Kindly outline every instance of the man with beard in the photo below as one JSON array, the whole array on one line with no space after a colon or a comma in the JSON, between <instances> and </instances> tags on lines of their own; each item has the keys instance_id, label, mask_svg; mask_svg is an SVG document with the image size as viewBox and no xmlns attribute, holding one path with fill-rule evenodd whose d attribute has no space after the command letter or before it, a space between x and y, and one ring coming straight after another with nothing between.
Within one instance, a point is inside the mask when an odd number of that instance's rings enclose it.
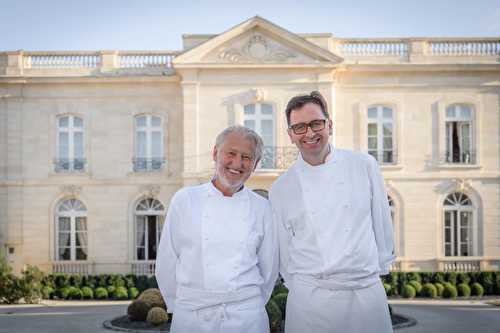
<instances>
[{"instance_id":1,"label":"man with beard","mask_svg":"<svg viewBox=\"0 0 500 333\"><path fill-rule=\"evenodd\" d=\"M270 192L270 199L278 229L280 248L280 271L290 291L287 299L285 333L309 332L320 333L342 332L357 333L372 332L383 333L392 331L386 296L379 275L388 274L390 264L393 260L393 232L389 206L383 180L376 160L368 154L334 148L328 141L332 133L332 122L328 114L326 101L317 91L308 95L296 96L289 101L286 110L289 137L300 151L297 161L273 185Z\"/></svg>"},{"instance_id":2,"label":"man with beard","mask_svg":"<svg viewBox=\"0 0 500 333\"><path fill-rule=\"evenodd\" d=\"M183 188L174 195L170 204L161 236L156 264L156 277L160 290L173 317L171 333L198 333L224 332L269 333L269 324L265 306L271 294L278 272L277 240L268 201L244 186L245 182L250 176L262 156L263 141L253 130L240 126L233 126L226 129L217 136L213 154L215 165L215 174L210 182L201 185Z\"/></svg>"}]
</instances>

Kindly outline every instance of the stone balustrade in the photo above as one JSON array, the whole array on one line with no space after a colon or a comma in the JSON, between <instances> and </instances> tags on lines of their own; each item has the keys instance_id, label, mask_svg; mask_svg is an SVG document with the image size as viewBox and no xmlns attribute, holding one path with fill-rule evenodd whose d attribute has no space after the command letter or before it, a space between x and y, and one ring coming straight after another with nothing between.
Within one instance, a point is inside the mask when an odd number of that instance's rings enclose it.
<instances>
[{"instance_id":1,"label":"stone balustrade","mask_svg":"<svg viewBox=\"0 0 500 333\"><path fill-rule=\"evenodd\" d=\"M428 42L427 53L431 55L440 56L481 56L500 55L500 39L492 39L490 40L429 40Z\"/></svg>"},{"instance_id":2,"label":"stone balustrade","mask_svg":"<svg viewBox=\"0 0 500 333\"><path fill-rule=\"evenodd\" d=\"M132 274L137 275L144 275L151 276L155 274L155 260L136 260L138 261L133 261L131 264L131 270Z\"/></svg>"},{"instance_id":3,"label":"stone balustrade","mask_svg":"<svg viewBox=\"0 0 500 333\"><path fill-rule=\"evenodd\" d=\"M64 69L71 68L96 68L100 66L101 60L99 53L93 52L56 52L58 53L50 52L32 52L28 53L25 53L23 57L23 67L26 68L40 69L53 68L60 68Z\"/></svg>"},{"instance_id":4,"label":"stone balustrade","mask_svg":"<svg viewBox=\"0 0 500 333\"><path fill-rule=\"evenodd\" d=\"M407 42L399 40L342 40L339 44L338 50L341 55L345 57L356 56L401 56L399 57L407 56L409 49L409 45Z\"/></svg>"},{"instance_id":5,"label":"stone balustrade","mask_svg":"<svg viewBox=\"0 0 500 333\"><path fill-rule=\"evenodd\" d=\"M51 263L52 267L52 272L55 273L73 274L86 275L93 274L94 272L93 267L93 263L86 261L55 261Z\"/></svg>"},{"instance_id":6,"label":"stone balustrade","mask_svg":"<svg viewBox=\"0 0 500 333\"><path fill-rule=\"evenodd\" d=\"M173 53L151 52L120 52L118 55L118 67L123 68L136 68L159 67L165 67L169 68L172 67L172 61L176 55Z\"/></svg>"}]
</instances>

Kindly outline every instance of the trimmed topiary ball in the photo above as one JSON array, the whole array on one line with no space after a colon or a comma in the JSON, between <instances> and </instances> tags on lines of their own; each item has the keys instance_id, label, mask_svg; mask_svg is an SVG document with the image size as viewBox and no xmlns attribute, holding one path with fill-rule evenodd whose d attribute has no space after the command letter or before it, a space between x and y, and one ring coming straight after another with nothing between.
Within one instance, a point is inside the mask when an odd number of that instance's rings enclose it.
<instances>
[{"instance_id":1,"label":"trimmed topiary ball","mask_svg":"<svg viewBox=\"0 0 500 333\"><path fill-rule=\"evenodd\" d=\"M442 295L445 298L456 298L458 293L456 287L451 284L445 284L444 289Z\"/></svg>"},{"instance_id":2,"label":"trimmed topiary ball","mask_svg":"<svg viewBox=\"0 0 500 333\"><path fill-rule=\"evenodd\" d=\"M106 288L108 295L109 298L115 298L116 296L116 287L113 285L111 285Z\"/></svg>"},{"instance_id":3,"label":"trimmed topiary ball","mask_svg":"<svg viewBox=\"0 0 500 333\"><path fill-rule=\"evenodd\" d=\"M421 295L425 297L436 298L437 296L437 288L431 283L425 283L422 288Z\"/></svg>"},{"instance_id":4,"label":"trimmed topiary ball","mask_svg":"<svg viewBox=\"0 0 500 333\"><path fill-rule=\"evenodd\" d=\"M464 297L469 297L471 293L471 290L468 284L464 283L462 283L457 286L458 295Z\"/></svg>"},{"instance_id":5,"label":"trimmed topiary ball","mask_svg":"<svg viewBox=\"0 0 500 333\"><path fill-rule=\"evenodd\" d=\"M160 307L153 307L147 314L147 319L146 317L147 322L154 326L158 326L168 322L169 316L165 309L164 309Z\"/></svg>"},{"instance_id":6,"label":"trimmed topiary ball","mask_svg":"<svg viewBox=\"0 0 500 333\"><path fill-rule=\"evenodd\" d=\"M82 298L85 299L92 299L94 298L93 291L90 287L84 287L81 289L82 293Z\"/></svg>"},{"instance_id":7,"label":"trimmed topiary ball","mask_svg":"<svg viewBox=\"0 0 500 333\"><path fill-rule=\"evenodd\" d=\"M270 300L266 305L266 309L269 319L269 324L271 333L272 332L279 332L281 328L282 321L283 315L278 305L272 300Z\"/></svg>"},{"instance_id":8,"label":"trimmed topiary ball","mask_svg":"<svg viewBox=\"0 0 500 333\"><path fill-rule=\"evenodd\" d=\"M100 300L104 299L108 299L108 293L106 289L102 287L97 287L95 291L95 298Z\"/></svg>"},{"instance_id":9,"label":"trimmed topiary ball","mask_svg":"<svg viewBox=\"0 0 500 333\"><path fill-rule=\"evenodd\" d=\"M128 289L129 300L130 299L136 299L138 297L139 293L138 289L134 287L132 287Z\"/></svg>"},{"instance_id":10,"label":"trimmed topiary ball","mask_svg":"<svg viewBox=\"0 0 500 333\"><path fill-rule=\"evenodd\" d=\"M55 292L53 288L49 286L44 286L42 289L42 295L43 299L53 299L55 294Z\"/></svg>"},{"instance_id":11,"label":"trimmed topiary ball","mask_svg":"<svg viewBox=\"0 0 500 333\"><path fill-rule=\"evenodd\" d=\"M134 300L128 307L127 310L127 314L131 321L145 321L147 317L148 313L150 309L147 304L143 301L139 299L136 299L138 300Z\"/></svg>"},{"instance_id":12,"label":"trimmed topiary ball","mask_svg":"<svg viewBox=\"0 0 500 333\"><path fill-rule=\"evenodd\" d=\"M124 300L128 299L128 292L126 288L121 286L122 287L117 287L115 293L115 298L120 300Z\"/></svg>"},{"instance_id":13,"label":"trimmed topiary ball","mask_svg":"<svg viewBox=\"0 0 500 333\"><path fill-rule=\"evenodd\" d=\"M402 296L405 298L414 298L416 295L416 291L414 287L410 284L405 284L403 287L402 292Z\"/></svg>"},{"instance_id":14,"label":"trimmed topiary ball","mask_svg":"<svg viewBox=\"0 0 500 333\"><path fill-rule=\"evenodd\" d=\"M413 281L409 281L409 284L413 286L415 290L417 295L421 295L420 294L422 290L422 286L421 283L415 280L411 280Z\"/></svg>"},{"instance_id":15,"label":"trimmed topiary ball","mask_svg":"<svg viewBox=\"0 0 500 333\"><path fill-rule=\"evenodd\" d=\"M79 288L75 287L69 287L68 290L67 295L67 299L71 299L74 300L78 299L82 299L82 292Z\"/></svg>"},{"instance_id":16,"label":"trimmed topiary ball","mask_svg":"<svg viewBox=\"0 0 500 333\"><path fill-rule=\"evenodd\" d=\"M437 296L441 297L442 295L442 291L443 293L444 288L443 284L439 283L436 283L434 284L437 290Z\"/></svg>"},{"instance_id":17,"label":"trimmed topiary ball","mask_svg":"<svg viewBox=\"0 0 500 333\"><path fill-rule=\"evenodd\" d=\"M147 303L150 308L156 307L160 307L166 310L166 305L160 292L159 289L151 288L146 290L137 298L142 300Z\"/></svg>"},{"instance_id":18,"label":"trimmed topiary ball","mask_svg":"<svg viewBox=\"0 0 500 333\"><path fill-rule=\"evenodd\" d=\"M472 296L476 296L480 297L483 296L484 292L484 289L479 283L475 282L477 283L473 283L471 287L471 294Z\"/></svg>"}]
</instances>

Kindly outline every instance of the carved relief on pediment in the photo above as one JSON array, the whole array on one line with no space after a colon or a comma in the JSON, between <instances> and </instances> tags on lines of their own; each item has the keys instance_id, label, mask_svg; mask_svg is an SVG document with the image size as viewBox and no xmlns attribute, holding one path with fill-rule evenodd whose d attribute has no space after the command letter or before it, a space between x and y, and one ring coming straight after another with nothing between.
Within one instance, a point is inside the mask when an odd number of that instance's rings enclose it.
<instances>
[{"instance_id":1,"label":"carved relief on pediment","mask_svg":"<svg viewBox=\"0 0 500 333\"><path fill-rule=\"evenodd\" d=\"M217 57L219 61L228 61L234 63L284 63L294 61L306 60L306 57L294 51L259 33L254 33L244 40L222 48L218 50Z\"/></svg>"}]
</instances>

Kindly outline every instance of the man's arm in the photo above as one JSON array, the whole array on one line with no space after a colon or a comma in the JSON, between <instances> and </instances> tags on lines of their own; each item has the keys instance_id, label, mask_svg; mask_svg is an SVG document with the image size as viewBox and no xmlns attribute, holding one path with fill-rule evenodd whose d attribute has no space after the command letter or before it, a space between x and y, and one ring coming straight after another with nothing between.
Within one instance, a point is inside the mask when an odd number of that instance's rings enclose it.
<instances>
[{"instance_id":1,"label":"man's arm","mask_svg":"<svg viewBox=\"0 0 500 333\"><path fill-rule=\"evenodd\" d=\"M289 257L288 245L289 239L288 231L285 228L281 215L280 215L277 207L276 198L273 197L274 191L271 191L269 195L272 209L273 220L277 234L279 253L279 271L286 284L291 280L287 271L288 267Z\"/></svg>"},{"instance_id":2,"label":"man's arm","mask_svg":"<svg viewBox=\"0 0 500 333\"><path fill-rule=\"evenodd\" d=\"M175 250L173 239L173 230L178 222L179 220L179 214L177 213L176 200L177 195L174 195L167 213L161 235L156 261L155 276L161 293L166 303L168 312L172 314L175 310L176 288L176 264L179 256Z\"/></svg>"},{"instance_id":3,"label":"man's arm","mask_svg":"<svg viewBox=\"0 0 500 333\"><path fill-rule=\"evenodd\" d=\"M264 233L262 241L257 252L260 272L264 279L264 283L262 289L263 296L266 304L270 297L277 279L279 266L278 265L279 256L278 249L277 235L272 218L272 214L269 203L266 201L264 217Z\"/></svg>"},{"instance_id":4,"label":"man's arm","mask_svg":"<svg viewBox=\"0 0 500 333\"><path fill-rule=\"evenodd\" d=\"M377 162L372 156L369 156L369 163L368 170L371 188L371 203L372 225L378 252L380 271L380 275L384 275L389 273L389 267L395 258L394 253L394 244L392 220L386 192L384 186L384 181Z\"/></svg>"}]
</instances>

